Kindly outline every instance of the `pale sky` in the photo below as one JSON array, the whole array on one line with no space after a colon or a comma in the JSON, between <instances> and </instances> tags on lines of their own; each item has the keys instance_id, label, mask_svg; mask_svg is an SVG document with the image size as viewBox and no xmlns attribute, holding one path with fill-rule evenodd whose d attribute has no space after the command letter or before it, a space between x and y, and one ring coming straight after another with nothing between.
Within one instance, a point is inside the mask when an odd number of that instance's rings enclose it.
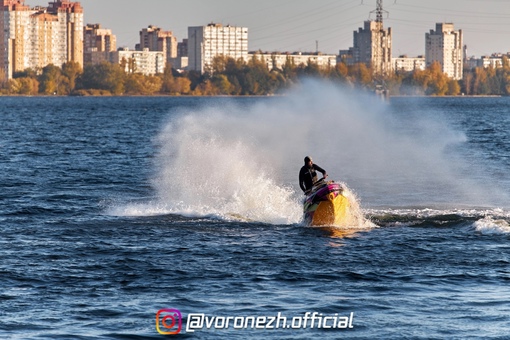
<instances>
[{"instance_id":1,"label":"pale sky","mask_svg":"<svg viewBox=\"0 0 510 340\"><path fill-rule=\"evenodd\" d=\"M187 26L202 26L212 22L247 27L249 36L249 50L304 52L315 52L317 40L320 52L338 54L339 49L347 49L353 45L353 32L363 25L363 21L375 18L376 0L167 0L80 0L85 12L85 23L99 23L105 28L111 29L117 37L118 47L128 47L132 49L139 39L139 31L151 24L173 32L179 41L187 37ZM452 22L456 29L462 29L464 33L464 43L468 48L468 55L478 57L498 52L510 52L510 0L384 0L384 26L393 28L393 56L404 54L411 56L423 55L425 51L425 33L435 28L437 22ZM49 0L26 0L28 6L42 5L47 6Z\"/></svg>"}]
</instances>

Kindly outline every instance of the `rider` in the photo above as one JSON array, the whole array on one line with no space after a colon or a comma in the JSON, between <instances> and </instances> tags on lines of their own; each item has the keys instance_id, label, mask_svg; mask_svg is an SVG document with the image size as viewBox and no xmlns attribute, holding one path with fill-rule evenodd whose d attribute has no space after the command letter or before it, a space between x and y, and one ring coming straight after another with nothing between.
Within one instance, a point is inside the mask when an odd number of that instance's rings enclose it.
<instances>
[{"instance_id":1,"label":"rider","mask_svg":"<svg viewBox=\"0 0 510 340\"><path fill-rule=\"evenodd\" d=\"M319 166L313 163L312 159L308 155L304 159L305 165L300 169L299 176L299 184L304 193L307 194L318 180L316 170L322 173L324 179L328 176L325 170Z\"/></svg>"}]
</instances>

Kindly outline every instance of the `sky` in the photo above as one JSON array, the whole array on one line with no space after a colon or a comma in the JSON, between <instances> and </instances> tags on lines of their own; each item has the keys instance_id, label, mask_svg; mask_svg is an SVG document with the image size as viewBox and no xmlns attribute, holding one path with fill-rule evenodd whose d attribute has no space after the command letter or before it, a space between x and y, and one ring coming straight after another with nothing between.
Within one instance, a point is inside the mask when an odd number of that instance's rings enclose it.
<instances>
[{"instance_id":1,"label":"sky","mask_svg":"<svg viewBox=\"0 0 510 340\"><path fill-rule=\"evenodd\" d=\"M347 49L353 45L353 32L361 28L365 20L375 20L376 0L173 0L81 0L85 23L99 23L102 27L111 29L117 37L117 46L133 48L139 39L139 31L152 24L165 30L172 31L179 41L187 37L187 26L203 26L213 22L248 28L250 51L311 52L319 51L325 53L338 54L339 50ZM435 27L436 23L445 22L453 23L455 28L463 31L469 57L510 52L510 0L384 0L384 27L391 27L393 38L393 57L406 54L411 57L425 54L425 34ZM51 0L24 0L28 6L45 5Z\"/></svg>"}]
</instances>

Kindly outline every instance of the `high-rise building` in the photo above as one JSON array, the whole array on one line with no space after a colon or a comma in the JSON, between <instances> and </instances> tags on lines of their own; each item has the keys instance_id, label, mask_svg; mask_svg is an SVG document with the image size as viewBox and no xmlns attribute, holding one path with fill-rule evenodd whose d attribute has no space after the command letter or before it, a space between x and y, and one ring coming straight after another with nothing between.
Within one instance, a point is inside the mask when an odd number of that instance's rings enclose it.
<instances>
[{"instance_id":1,"label":"high-rise building","mask_svg":"<svg viewBox=\"0 0 510 340\"><path fill-rule=\"evenodd\" d=\"M12 78L12 75L15 70L22 70L24 65L28 63L25 51L28 47L25 42L28 40L30 34L29 25L30 16L32 12L29 7L24 5L24 0L2 0L0 4L0 58L1 66L8 78Z\"/></svg>"},{"instance_id":2,"label":"high-rise building","mask_svg":"<svg viewBox=\"0 0 510 340\"><path fill-rule=\"evenodd\" d=\"M390 74L392 69L391 59L392 57L392 33L391 28L385 29L384 30L382 21L380 22L371 20L364 22L364 28L359 28L359 30L354 32L354 38L353 57L355 63L365 63L367 66L372 68L374 74L386 76Z\"/></svg>"},{"instance_id":3,"label":"high-rise building","mask_svg":"<svg viewBox=\"0 0 510 340\"><path fill-rule=\"evenodd\" d=\"M177 53L177 57L188 57L188 39L183 39L183 41L179 43L178 44Z\"/></svg>"},{"instance_id":4,"label":"high-rise building","mask_svg":"<svg viewBox=\"0 0 510 340\"><path fill-rule=\"evenodd\" d=\"M224 56L236 59L242 58L246 61L248 54L248 28L244 27L225 26L212 23L206 26L188 27L188 70L194 70L202 73L209 72L213 59L217 56Z\"/></svg>"},{"instance_id":5,"label":"high-rise building","mask_svg":"<svg viewBox=\"0 0 510 340\"><path fill-rule=\"evenodd\" d=\"M0 60L1 66L8 78L12 78L13 73L29 68L38 69L53 64L60 67L65 63L72 61L83 65L83 9L79 2L72 2L68 0L59 0L49 3L48 8L38 7L31 8L24 4L25 0L0 0Z\"/></svg>"},{"instance_id":6,"label":"high-rise building","mask_svg":"<svg viewBox=\"0 0 510 340\"><path fill-rule=\"evenodd\" d=\"M425 44L425 56L427 67L436 61L440 64L443 72L453 79L458 80L463 78L463 35L462 30L455 31L453 23L436 23L436 31L432 30L428 33L426 33Z\"/></svg>"},{"instance_id":7,"label":"high-rise building","mask_svg":"<svg viewBox=\"0 0 510 340\"><path fill-rule=\"evenodd\" d=\"M188 39L183 39L183 41L178 43L177 48L177 57L172 63L173 67L177 69L183 70L188 68Z\"/></svg>"},{"instance_id":8,"label":"high-rise building","mask_svg":"<svg viewBox=\"0 0 510 340\"><path fill-rule=\"evenodd\" d=\"M383 15L386 11L383 10L382 0L377 0L377 6L376 10L370 13L376 13L376 20L369 20L364 22L364 28L359 28L358 32L354 30L353 43L354 46L347 50L341 50L339 54L339 59L349 64L363 63L370 67L374 75L388 76L392 71L392 28L384 29L383 22Z\"/></svg>"},{"instance_id":9,"label":"high-rise building","mask_svg":"<svg viewBox=\"0 0 510 340\"><path fill-rule=\"evenodd\" d=\"M166 62L172 62L177 56L177 39L171 31L164 31L160 28L151 25L145 28L140 31L140 43L141 44L137 45L137 50L142 51L147 48L150 51L159 51L164 52Z\"/></svg>"},{"instance_id":10,"label":"high-rise building","mask_svg":"<svg viewBox=\"0 0 510 340\"><path fill-rule=\"evenodd\" d=\"M100 24L88 24L84 29L84 63L88 63L92 62L92 52L100 52L104 53L112 52L116 50L116 37L110 29L106 29L102 28Z\"/></svg>"}]
</instances>

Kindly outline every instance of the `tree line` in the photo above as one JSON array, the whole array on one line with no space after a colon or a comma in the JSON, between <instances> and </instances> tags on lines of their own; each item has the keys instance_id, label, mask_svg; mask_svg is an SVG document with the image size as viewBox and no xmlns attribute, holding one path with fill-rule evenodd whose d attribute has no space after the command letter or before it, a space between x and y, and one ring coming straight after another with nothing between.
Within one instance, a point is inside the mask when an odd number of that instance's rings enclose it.
<instances>
[{"instance_id":1,"label":"tree line","mask_svg":"<svg viewBox=\"0 0 510 340\"><path fill-rule=\"evenodd\" d=\"M277 94L301 81L305 77L323 78L355 88L373 91L379 88L384 88L392 95L434 95L438 96L463 94L470 95L510 95L510 64L508 58L504 57L502 67L465 69L463 79L458 81L449 78L442 72L439 64L435 63L426 69L412 72L397 72L387 77L375 76L370 68L364 64L348 65L342 62L333 67L320 67L313 62L297 65L289 57L281 69L269 69L265 62L255 56L248 61L221 56L215 58L205 74L196 71L182 72L173 69L169 63L162 74L147 76L137 72L135 67L126 67L126 64L114 64L106 62L99 64L86 64L83 69L78 63L69 62L60 67L49 65L39 70L28 69L22 72L16 72L10 80L0 70L0 93L4 95L197 95L268 95Z\"/></svg>"}]
</instances>

